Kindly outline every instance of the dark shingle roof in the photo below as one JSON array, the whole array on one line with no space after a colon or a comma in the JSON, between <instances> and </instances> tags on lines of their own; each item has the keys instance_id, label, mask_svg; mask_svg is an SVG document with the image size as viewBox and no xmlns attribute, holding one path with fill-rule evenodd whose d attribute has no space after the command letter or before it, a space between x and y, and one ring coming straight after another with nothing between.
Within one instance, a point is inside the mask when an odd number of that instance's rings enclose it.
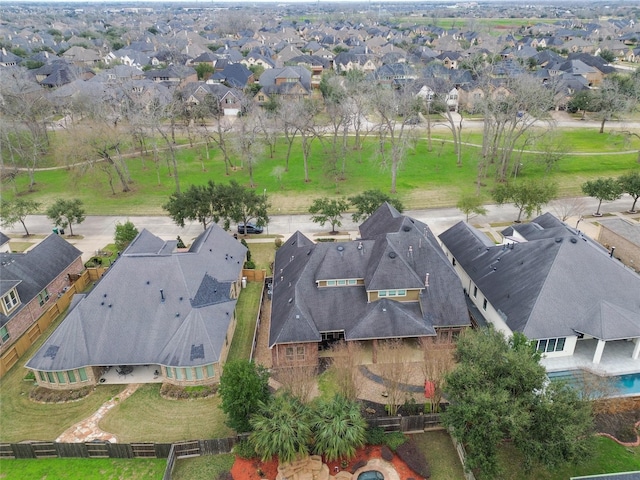
<instances>
[{"instance_id":1,"label":"dark shingle roof","mask_svg":"<svg viewBox=\"0 0 640 480\"><path fill-rule=\"evenodd\" d=\"M46 371L65 370L93 365L120 365L159 364L167 366L196 366L218 362L237 301L231 295L231 284L237 280L245 258L246 248L215 224L200 235L188 252L168 252L168 246L176 243L164 241L143 230L90 293L79 301L39 351L29 361L26 367ZM47 357L46 352L51 347L57 347L56 355ZM195 357L191 354L193 347L203 354Z\"/></svg>"},{"instance_id":2,"label":"dark shingle roof","mask_svg":"<svg viewBox=\"0 0 640 480\"><path fill-rule=\"evenodd\" d=\"M434 327L470 325L462 289L457 276L438 245L436 239L425 224L403 216L388 204L384 204L361 226L362 240L339 243L313 243L298 231L278 250L275 262L271 324L269 344L320 341L321 332L343 331L347 340L435 335ZM387 290L392 289L421 289L419 301L402 302L386 299L370 302L366 290ZM364 279L364 283L334 287L317 287L318 280ZM429 286L424 285L428 276Z\"/></svg>"},{"instance_id":3,"label":"dark shingle roof","mask_svg":"<svg viewBox=\"0 0 640 480\"><path fill-rule=\"evenodd\" d=\"M0 287L4 293L17 285L17 289L21 302L21 306L12 312L9 317L0 313L0 327L4 324L34 298L76 260L81 256L81 252L75 247L58 235L51 234L26 253L0 253L0 274L1 282ZM52 295L60 292L48 292Z\"/></svg>"},{"instance_id":4,"label":"dark shingle roof","mask_svg":"<svg viewBox=\"0 0 640 480\"><path fill-rule=\"evenodd\" d=\"M574 335L576 331L598 333L609 339L617 338L618 333L629 337L640 336L640 277L614 259L600 246L564 224L560 229L543 217L535 227L512 227L526 240L512 245L495 245L481 239L482 233L461 221L443 233L439 237L482 293L499 313L511 330L521 332L530 338L550 338ZM541 223L549 225L547 229L540 227ZM629 322L638 326L630 329Z\"/></svg>"}]
</instances>

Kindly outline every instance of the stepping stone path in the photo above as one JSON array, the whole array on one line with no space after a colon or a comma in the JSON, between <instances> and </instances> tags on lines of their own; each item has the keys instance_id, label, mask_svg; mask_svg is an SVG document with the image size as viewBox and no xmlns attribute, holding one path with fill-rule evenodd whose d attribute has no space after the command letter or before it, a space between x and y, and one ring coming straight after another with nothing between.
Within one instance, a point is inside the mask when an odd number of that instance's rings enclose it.
<instances>
[{"instance_id":1,"label":"stepping stone path","mask_svg":"<svg viewBox=\"0 0 640 480\"><path fill-rule=\"evenodd\" d=\"M66 443L80 443L94 441L106 441L112 443L117 443L117 437L113 434L101 430L98 426L99 421L104 417L109 410L127 398L137 390L140 384L129 384L120 394L105 403L93 414L89 417L75 424L60 435L55 442Z\"/></svg>"}]
</instances>

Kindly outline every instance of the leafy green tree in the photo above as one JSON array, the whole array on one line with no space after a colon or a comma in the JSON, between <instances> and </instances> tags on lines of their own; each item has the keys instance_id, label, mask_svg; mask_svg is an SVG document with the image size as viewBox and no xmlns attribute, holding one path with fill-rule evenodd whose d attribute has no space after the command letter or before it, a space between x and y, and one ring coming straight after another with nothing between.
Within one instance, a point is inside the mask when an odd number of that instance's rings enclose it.
<instances>
[{"instance_id":1,"label":"leafy green tree","mask_svg":"<svg viewBox=\"0 0 640 480\"><path fill-rule=\"evenodd\" d=\"M26 236L30 235L25 223L26 217L37 213L40 208L41 204L38 202L31 200L17 198L13 200L8 200L2 199L0 206L0 226L9 228L13 226L15 223L20 222L24 228Z\"/></svg>"},{"instance_id":2,"label":"leafy green tree","mask_svg":"<svg viewBox=\"0 0 640 480\"><path fill-rule=\"evenodd\" d=\"M331 400L319 399L312 411L312 418L311 422L314 435L314 450L316 454L323 455L329 462L343 458L351 458L356 454L356 449L364 445L365 441L367 425L361 414L359 405L355 402L348 400L344 397L336 394Z\"/></svg>"},{"instance_id":3,"label":"leafy green tree","mask_svg":"<svg viewBox=\"0 0 640 480\"><path fill-rule=\"evenodd\" d=\"M124 223L117 222L115 227L115 231L114 240L116 248L120 251L124 251L128 246L136 237L139 233L138 229L135 226L131 221L128 220Z\"/></svg>"},{"instance_id":4,"label":"leafy green tree","mask_svg":"<svg viewBox=\"0 0 640 480\"><path fill-rule=\"evenodd\" d=\"M402 203L398 198L395 198L377 189L365 191L357 195L347 198L356 209L356 212L351 215L354 222L358 222L367 218L381 206L386 201L402 214L404 207Z\"/></svg>"},{"instance_id":5,"label":"leafy green tree","mask_svg":"<svg viewBox=\"0 0 640 480\"><path fill-rule=\"evenodd\" d=\"M265 226L269 223L268 210L270 206L267 195L263 193L259 193L254 190L238 184L235 180L231 180L228 185L219 185L216 196L221 204L221 216L224 220L225 229L228 229L231 221L238 223L243 222L245 225L254 221L257 226Z\"/></svg>"},{"instance_id":6,"label":"leafy green tree","mask_svg":"<svg viewBox=\"0 0 640 480\"><path fill-rule=\"evenodd\" d=\"M85 219L85 212L82 201L79 199L64 200L66 199L59 199L46 210L46 214L49 219L53 221L56 226L64 229L68 226L70 231L70 235L73 236L72 224L81 224Z\"/></svg>"},{"instance_id":7,"label":"leafy green tree","mask_svg":"<svg viewBox=\"0 0 640 480\"><path fill-rule=\"evenodd\" d=\"M594 101L594 97L591 90L584 90L575 93L571 99L567 102L567 108L570 113L574 113L582 111L582 119L584 119L587 111L589 111L593 108L592 105Z\"/></svg>"},{"instance_id":8,"label":"leafy green tree","mask_svg":"<svg viewBox=\"0 0 640 480\"><path fill-rule=\"evenodd\" d=\"M603 49L599 54L600 57L607 62L611 63L615 61L616 57L614 53L610 50L606 49Z\"/></svg>"},{"instance_id":9,"label":"leafy green tree","mask_svg":"<svg viewBox=\"0 0 640 480\"><path fill-rule=\"evenodd\" d=\"M618 180L612 177L605 178L601 177L597 179L586 181L581 187L583 194L593 197L599 200L597 211L593 215L598 216L601 215L600 211L601 205L603 201L613 201L618 199L623 193L622 187Z\"/></svg>"},{"instance_id":10,"label":"leafy green tree","mask_svg":"<svg viewBox=\"0 0 640 480\"><path fill-rule=\"evenodd\" d=\"M258 413L252 416L250 421L252 432L249 438L256 451L264 461L277 455L280 462L290 462L309 453L309 446L312 440L312 432L309 419L309 408L294 397L285 394L276 396L270 403L261 403Z\"/></svg>"},{"instance_id":11,"label":"leafy green tree","mask_svg":"<svg viewBox=\"0 0 640 480\"><path fill-rule=\"evenodd\" d=\"M505 439L510 440L524 454L529 466L536 460L550 466L566 461L579 461L584 455L592 425L591 409L587 402L580 401L577 391L556 386L547 386L546 370L539 364L540 354L525 336L517 332L509 339L493 328L468 331L458 342L455 355L458 365L446 376L445 395L451 403L442 416L444 424L451 428L455 437L467 446L467 467L481 472L487 478L501 478L497 458L497 448Z\"/></svg>"},{"instance_id":12,"label":"leafy green tree","mask_svg":"<svg viewBox=\"0 0 640 480\"><path fill-rule=\"evenodd\" d=\"M218 222L220 218L220 206L215 193L218 186L210 180L207 185L191 185L188 189L183 192L174 192L170 197L168 202L163 207L175 223L181 227L185 227L185 221L197 221L202 224L205 231L211 222Z\"/></svg>"},{"instance_id":13,"label":"leafy green tree","mask_svg":"<svg viewBox=\"0 0 640 480\"><path fill-rule=\"evenodd\" d=\"M618 181L620 184L623 192L629 194L633 198L633 202L632 206L629 211L629 213L636 213L635 208L637 202L640 197L640 171L635 170L622 175L623 176L618 177Z\"/></svg>"},{"instance_id":14,"label":"leafy green tree","mask_svg":"<svg viewBox=\"0 0 640 480\"><path fill-rule=\"evenodd\" d=\"M456 205L458 209L462 211L466 216L466 220L468 223L470 214L479 215L484 215L487 213L487 209L484 206L482 198L478 195L474 194L464 194L457 203Z\"/></svg>"},{"instance_id":15,"label":"leafy green tree","mask_svg":"<svg viewBox=\"0 0 640 480\"><path fill-rule=\"evenodd\" d=\"M534 212L540 213L543 206L555 198L557 194L557 184L550 182L528 180L523 181L511 182L497 185L491 192L493 198L498 205L502 205L511 202L519 211L516 222L520 222L523 211L529 219Z\"/></svg>"},{"instance_id":16,"label":"leafy green tree","mask_svg":"<svg viewBox=\"0 0 640 480\"><path fill-rule=\"evenodd\" d=\"M268 371L263 367L247 360L234 360L226 363L223 370L218 391L222 400L220 407L227 416L227 425L238 432L246 432L251 430L251 425L249 421L250 416L258 411L261 404L266 404L269 399L268 381L269 377Z\"/></svg>"},{"instance_id":17,"label":"leafy green tree","mask_svg":"<svg viewBox=\"0 0 640 480\"><path fill-rule=\"evenodd\" d=\"M311 220L323 226L328 222L332 225L331 235L337 233L336 227L342 226L342 214L348 209L349 203L344 199L325 198L318 198L314 200L308 211L312 214Z\"/></svg>"},{"instance_id":18,"label":"leafy green tree","mask_svg":"<svg viewBox=\"0 0 640 480\"><path fill-rule=\"evenodd\" d=\"M199 63L195 68L197 75L198 80L207 80L214 72L214 68L212 65L205 63Z\"/></svg>"}]
</instances>

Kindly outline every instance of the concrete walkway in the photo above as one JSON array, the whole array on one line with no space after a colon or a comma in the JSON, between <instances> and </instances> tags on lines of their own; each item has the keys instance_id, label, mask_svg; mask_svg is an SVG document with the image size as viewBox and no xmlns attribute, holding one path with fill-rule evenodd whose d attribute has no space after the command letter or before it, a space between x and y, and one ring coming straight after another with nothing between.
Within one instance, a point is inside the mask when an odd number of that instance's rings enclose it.
<instances>
[{"instance_id":1,"label":"concrete walkway","mask_svg":"<svg viewBox=\"0 0 640 480\"><path fill-rule=\"evenodd\" d=\"M134 393L141 384L129 384L119 395L106 402L93 414L89 417L75 424L60 435L55 442L68 443L79 443L95 441L106 441L112 443L117 443L117 436L101 430L98 425L101 419L114 407Z\"/></svg>"}]
</instances>

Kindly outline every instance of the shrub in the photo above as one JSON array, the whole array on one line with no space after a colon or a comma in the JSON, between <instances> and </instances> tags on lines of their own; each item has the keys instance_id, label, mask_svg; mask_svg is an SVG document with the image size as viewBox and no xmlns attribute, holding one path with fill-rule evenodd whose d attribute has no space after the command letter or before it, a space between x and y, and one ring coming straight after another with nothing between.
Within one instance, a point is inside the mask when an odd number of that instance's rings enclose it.
<instances>
[{"instance_id":1,"label":"shrub","mask_svg":"<svg viewBox=\"0 0 640 480\"><path fill-rule=\"evenodd\" d=\"M172 399L189 399L206 398L215 394L217 390L217 385L187 386L186 387L178 386L167 383L163 383L160 393L162 397Z\"/></svg>"},{"instance_id":2,"label":"shrub","mask_svg":"<svg viewBox=\"0 0 640 480\"><path fill-rule=\"evenodd\" d=\"M392 451L396 451L399 446L403 444L407 441L407 437L401 432L394 432L385 434L384 442L386 446L388 446Z\"/></svg>"},{"instance_id":3,"label":"shrub","mask_svg":"<svg viewBox=\"0 0 640 480\"><path fill-rule=\"evenodd\" d=\"M249 248L248 244L245 239L241 239L241 244L247 248L247 253L246 255L247 261L251 261L251 252ZM247 266L246 268L248 268Z\"/></svg>"},{"instance_id":4,"label":"shrub","mask_svg":"<svg viewBox=\"0 0 640 480\"><path fill-rule=\"evenodd\" d=\"M244 268L247 269L255 269L256 267L255 263L252 261L249 260L244 263Z\"/></svg>"},{"instance_id":5,"label":"shrub","mask_svg":"<svg viewBox=\"0 0 640 480\"><path fill-rule=\"evenodd\" d=\"M366 443L370 445L381 445L385 443L385 437L386 435L383 429L378 427L367 428L366 435Z\"/></svg>"},{"instance_id":6,"label":"shrub","mask_svg":"<svg viewBox=\"0 0 640 480\"><path fill-rule=\"evenodd\" d=\"M31 391L29 396L31 400L43 403L62 403L82 399L91 393L94 387L88 386L74 390L56 390L43 387L38 387Z\"/></svg>"},{"instance_id":7,"label":"shrub","mask_svg":"<svg viewBox=\"0 0 640 480\"><path fill-rule=\"evenodd\" d=\"M277 250L282 246L283 242L284 241L280 238L276 238L274 242L276 251Z\"/></svg>"},{"instance_id":8,"label":"shrub","mask_svg":"<svg viewBox=\"0 0 640 480\"><path fill-rule=\"evenodd\" d=\"M430 478L430 469L426 458L421 450L417 446L414 440L412 438L397 447L396 451L397 455L406 463L409 468L422 477L426 478Z\"/></svg>"},{"instance_id":9,"label":"shrub","mask_svg":"<svg viewBox=\"0 0 640 480\"><path fill-rule=\"evenodd\" d=\"M247 440L240 440L233 448L233 452L237 455L242 458L248 459L256 457L256 452L252 444Z\"/></svg>"}]
</instances>

